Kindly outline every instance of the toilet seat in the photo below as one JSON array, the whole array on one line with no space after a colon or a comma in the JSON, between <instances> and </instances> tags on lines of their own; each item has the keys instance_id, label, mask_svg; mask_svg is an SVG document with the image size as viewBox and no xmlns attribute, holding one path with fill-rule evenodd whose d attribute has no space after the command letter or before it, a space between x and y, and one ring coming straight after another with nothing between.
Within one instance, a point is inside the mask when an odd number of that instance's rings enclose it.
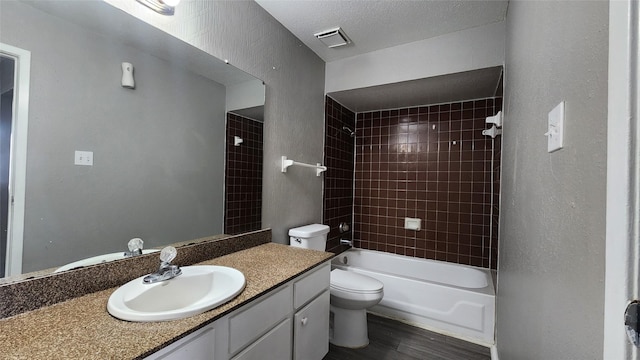
<instances>
[{"instance_id":1,"label":"toilet seat","mask_svg":"<svg viewBox=\"0 0 640 360\"><path fill-rule=\"evenodd\" d=\"M383 283L371 277L340 269L335 269L331 271L330 278L330 286L331 290L336 290L343 293L358 294L377 294L383 292Z\"/></svg>"}]
</instances>

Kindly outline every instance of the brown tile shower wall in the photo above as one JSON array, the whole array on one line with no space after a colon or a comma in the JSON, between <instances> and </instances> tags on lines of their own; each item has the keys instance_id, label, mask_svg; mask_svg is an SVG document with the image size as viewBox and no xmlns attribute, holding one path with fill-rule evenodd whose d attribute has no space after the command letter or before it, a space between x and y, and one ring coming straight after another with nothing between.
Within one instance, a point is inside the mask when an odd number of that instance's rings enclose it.
<instances>
[{"instance_id":1,"label":"brown tile shower wall","mask_svg":"<svg viewBox=\"0 0 640 360\"><path fill-rule=\"evenodd\" d=\"M486 127L485 118L494 115L502 106L502 98L488 99L357 114L357 131L354 212L354 235L356 247L376 250L416 257L440 260L470 265L495 268L497 263L497 230L500 160L500 136L492 143L492 139L481 134ZM404 230L404 217L422 218L422 231ZM492 185L495 193L492 200L491 191Z\"/></svg>"},{"instance_id":2,"label":"brown tile shower wall","mask_svg":"<svg viewBox=\"0 0 640 360\"><path fill-rule=\"evenodd\" d=\"M263 146L263 123L228 112L227 116L226 137L225 209L224 218L224 234L237 234L261 229L262 181ZM234 146L234 135L239 137L244 141L238 146Z\"/></svg>"},{"instance_id":3,"label":"brown tile shower wall","mask_svg":"<svg viewBox=\"0 0 640 360\"><path fill-rule=\"evenodd\" d=\"M340 246L339 242L341 238L352 239L352 232L340 233L338 227L341 222L345 222L352 227L353 205L354 157L354 139L343 126L355 131L355 113L349 110L330 98L326 96L325 111L325 148L324 163L328 168L324 180L324 202L323 223L330 226L330 232L328 238L327 251L339 252L345 248Z\"/></svg>"}]
</instances>

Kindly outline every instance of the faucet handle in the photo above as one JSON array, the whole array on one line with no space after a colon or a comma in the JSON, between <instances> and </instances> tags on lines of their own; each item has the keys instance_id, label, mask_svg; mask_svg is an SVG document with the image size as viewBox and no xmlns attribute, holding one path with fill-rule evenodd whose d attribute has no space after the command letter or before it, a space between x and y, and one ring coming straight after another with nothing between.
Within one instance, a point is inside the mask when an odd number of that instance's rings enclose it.
<instances>
[{"instance_id":1,"label":"faucet handle","mask_svg":"<svg viewBox=\"0 0 640 360\"><path fill-rule=\"evenodd\" d=\"M142 250L143 248L143 240L140 238L134 238L130 240L129 241L127 245L130 252L133 252L137 250Z\"/></svg>"},{"instance_id":2,"label":"faucet handle","mask_svg":"<svg viewBox=\"0 0 640 360\"><path fill-rule=\"evenodd\" d=\"M161 250L160 255L161 264L157 272L152 273L148 275L143 278L143 283L147 284L151 284L171 279L182 274L181 269L176 265L171 265L170 262L175 258L177 254L177 250L172 246L167 246Z\"/></svg>"},{"instance_id":3,"label":"faucet handle","mask_svg":"<svg viewBox=\"0 0 640 360\"><path fill-rule=\"evenodd\" d=\"M124 252L123 256L126 258L141 255L143 254L142 250L143 246L143 240L140 238L134 238L130 240L129 241L127 245L127 246L129 250L128 252Z\"/></svg>"},{"instance_id":4,"label":"faucet handle","mask_svg":"<svg viewBox=\"0 0 640 360\"><path fill-rule=\"evenodd\" d=\"M177 251L175 247L171 246L167 246L161 250L160 256L160 260L164 263L169 263L176 257L177 253Z\"/></svg>"}]
</instances>

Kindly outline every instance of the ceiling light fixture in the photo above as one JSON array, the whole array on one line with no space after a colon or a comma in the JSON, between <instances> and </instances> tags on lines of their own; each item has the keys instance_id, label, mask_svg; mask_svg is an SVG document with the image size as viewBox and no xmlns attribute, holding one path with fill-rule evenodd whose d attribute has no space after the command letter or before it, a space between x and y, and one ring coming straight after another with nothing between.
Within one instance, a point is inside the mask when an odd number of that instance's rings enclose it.
<instances>
[{"instance_id":1,"label":"ceiling light fixture","mask_svg":"<svg viewBox=\"0 0 640 360\"><path fill-rule=\"evenodd\" d=\"M324 31L314 34L314 36L320 40L324 44L330 48L333 48L346 45L351 42L344 32L340 27Z\"/></svg>"},{"instance_id":2,"label":"ceiling light fixture","mask_svg":"<svg viewBox=\"0 0 640 360\"><path fill-rule=\"evenodd\" d=\"M140 3L157 12L164 15L174 15L174 11L180 0L135 0Z\"/></svg>"}]
</instances>

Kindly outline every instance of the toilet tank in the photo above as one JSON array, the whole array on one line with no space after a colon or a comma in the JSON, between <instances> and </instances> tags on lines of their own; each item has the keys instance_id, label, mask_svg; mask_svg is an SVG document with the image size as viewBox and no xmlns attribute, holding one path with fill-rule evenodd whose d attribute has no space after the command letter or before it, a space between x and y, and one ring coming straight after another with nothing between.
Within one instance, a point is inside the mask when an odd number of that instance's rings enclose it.
<instances>
[{"instance_id":1,"label":"toilet tank","mask_svg":"<svg viewBox=\"0 0 640 360\"><path fill-rule=\"evenodd\" d=\"M312 224L304 226L290 229L289 232L291 246L324 251L326 247L327 233L328 235L330 229L329 226L320 224Z\"/></svg>"}]
</instances>

